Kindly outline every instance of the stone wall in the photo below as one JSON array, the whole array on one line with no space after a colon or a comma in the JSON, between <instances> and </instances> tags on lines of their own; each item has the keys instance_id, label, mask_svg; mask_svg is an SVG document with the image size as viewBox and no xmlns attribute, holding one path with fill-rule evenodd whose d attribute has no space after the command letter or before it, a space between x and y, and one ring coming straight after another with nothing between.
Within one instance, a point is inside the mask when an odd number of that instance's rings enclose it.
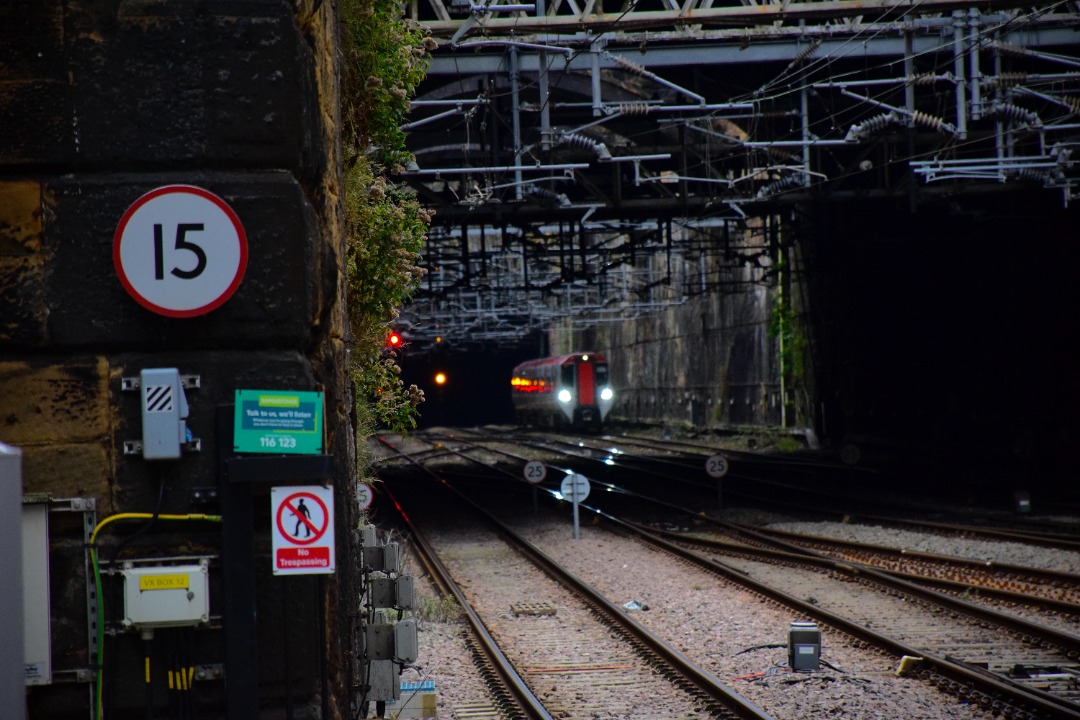
<instances>
[{"instance_id":1,"label":"stone wall","mask_svg":"<svg viewBox=\"0 0 1080 720\"><path fill-rule=\"evenodd\" d=\"M269 576L268 548L257 542L260 648L281 651L281 616L290 615L299 627L287 692L279 663L264 663L259 672L260 691L271 707L290 694L298 707L318 696L334 718L347 713L351 676L343 621L352 596L350 567L355 453L339 259L343 245L338 192L336 25L332 4L278 0L216 0L208 2L16 0L0 5L0 440L24 451L24 494L95 500L98 521L117 513L215 513L215 504L201 502L220 480L217 414L239 388L317 390L326 393L326 441L338 503L338 566L345 570L326 580L290 579L294 591ZM138 304L120 282L113 258L114 234L127 208L148 190L175 184L198 186L222 198L242 221L248 244L247 269L234 295L209 314L181 318L157 314ZM82 528L58 516L52 531L54 669L80 681L30 688L32 717L87 717L88 692L84 671L94 667L88 644ZM188 390L189 427L202 446L178 460L151 462L123 453L123 444L142 436L139 395L122 390L123 379L160 366L200 377L200 388ZM142 524L119 523L101 536L102 559L219 553L222 529L209 523L158 523L122 548L118 545ZM118 636L106 661L107 699L118 710L144 705L139 671L143 648L136 638ZM192 662L222 663L221 622L194 632ZM220 704L225 687L219 679L195 687L208 718ZM268 539L265 491L256 489L254 497L257 538ZM221 565L212 566L212 613L219 608ZM117 608L105 577L106 620L115 621ZM328 665L324 686L318 669L323 651ZM326 621L320 638L316 617Z\"/></svg>"},{"instance_id":2,"label":"stone wall","mask_svg":"<svg viewBox=\"0 0 1080 720\"><path fill-rule=\"evenodd\" d=\"M607 355L618 400L612 412L615 420L691 426L699 428L768 427L795 426L795 413L782 413L778 339L769 330L770 317L782 281L791 287L776 271L773 255L779 250L764 239L764 225L759 222L732 238L730 246L707 257L706 282L695 285L702 271L698 263L680 261L668 268L664 257L651 258L654 276L669 278L650 300L661 309L622 321L576 328L571 317L552 328L548 341L553 354L584 349ZM701 292L679 296L684 288Z\"/></svg>"}]
</instances>

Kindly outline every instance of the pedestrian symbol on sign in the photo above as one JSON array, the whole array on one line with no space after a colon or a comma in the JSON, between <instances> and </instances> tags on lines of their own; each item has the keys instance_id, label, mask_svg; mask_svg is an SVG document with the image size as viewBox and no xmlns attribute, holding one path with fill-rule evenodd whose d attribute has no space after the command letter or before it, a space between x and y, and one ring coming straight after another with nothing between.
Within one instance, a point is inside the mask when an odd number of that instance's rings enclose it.
<instances>
[{"instance_id":1,"label":"pedestrian symbol on sign","mask_svg":"<svg viewBox=\"0 0 1080 720\"><path fill-rule=\"evenodd\" d=\"M311 516L310 510L307 507L303 498L301 498L297 506L292 511L296 518L296 526L293 535L299 539L301 526L303 526L305 533L305 537L310 537L312 525L310 520Z\"/></svg>"}]
</instances>

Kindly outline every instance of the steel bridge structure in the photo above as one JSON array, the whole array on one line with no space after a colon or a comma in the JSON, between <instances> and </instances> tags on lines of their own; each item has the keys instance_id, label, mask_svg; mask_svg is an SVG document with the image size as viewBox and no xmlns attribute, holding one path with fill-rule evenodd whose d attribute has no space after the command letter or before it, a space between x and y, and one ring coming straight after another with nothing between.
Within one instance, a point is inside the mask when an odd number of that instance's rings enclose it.
<instances>
[{"instance_id":1,"label":"steel bridge structure","mask_svg":"<svg viewBox=\"0 0 1080 720\"><path fill-rule=\"evenodd\" d=\"M1018 188L1056 194L1064 205L1076 201L1080 170L1075 158L1080 136L1080 2L897 0L529 0L410 0L405 12L439 42L405 128L415 161L400 175L436 213L422 261L428 272L418 293L402 315L400 329L418 352L438 344L513 343L569 315L584 324L624 320L746 278L733 271L762 249L769 219L801 203L846 199L891 200L914 209L934 195L987 193Z\"/></svg>"}]
</instances>

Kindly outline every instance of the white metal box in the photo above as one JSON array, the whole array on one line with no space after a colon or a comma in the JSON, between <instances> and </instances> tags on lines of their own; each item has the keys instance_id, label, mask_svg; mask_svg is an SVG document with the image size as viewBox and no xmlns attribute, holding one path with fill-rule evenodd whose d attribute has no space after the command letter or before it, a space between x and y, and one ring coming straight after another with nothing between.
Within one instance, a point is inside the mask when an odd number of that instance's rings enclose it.
<instances>
[{"instance_id":1,"label":"white metal box","mask_svg":"<svg viewBox=\"0 0 1080 720\"><path fill-rule=\"evenodd\" d=\"M123 567L125 611L123 623L128 626L143 627L175 627L196 625L209 622L208 564L205 560L196 565L175 565L135 566L128 564Z\"/></svg>"},{"instance_id":2,"label":"white metal box","mask_svg":"<svg viewBox=\"0 0 1080 720\"><path fill-rule=\"evenodd\" d=\"M49 507L47 503L24 503L22 507L22 582L24 619L22 624L24 636L25 681L27 685L41 685L52 683L51 648L49 533Z\"/></svg>"}]
</instances>

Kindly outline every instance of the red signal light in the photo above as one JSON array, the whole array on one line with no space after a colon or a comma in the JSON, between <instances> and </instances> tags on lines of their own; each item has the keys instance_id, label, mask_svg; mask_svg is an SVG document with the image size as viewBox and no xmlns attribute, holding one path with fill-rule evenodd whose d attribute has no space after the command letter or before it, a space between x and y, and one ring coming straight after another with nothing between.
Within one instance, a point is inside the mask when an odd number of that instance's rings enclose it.
<instances>
[{"instance_id":1,"label":"red signal light","mask_svg":"<svg viewBox=\"0 0 1080 720\"><path fill-rule=\"evenodd\" d=\"M402 343L402 339L400 335L396 332L392 332L388 335L387 342L387 346L391 348L399 348Z\"/></svg>"}]
</instances>

